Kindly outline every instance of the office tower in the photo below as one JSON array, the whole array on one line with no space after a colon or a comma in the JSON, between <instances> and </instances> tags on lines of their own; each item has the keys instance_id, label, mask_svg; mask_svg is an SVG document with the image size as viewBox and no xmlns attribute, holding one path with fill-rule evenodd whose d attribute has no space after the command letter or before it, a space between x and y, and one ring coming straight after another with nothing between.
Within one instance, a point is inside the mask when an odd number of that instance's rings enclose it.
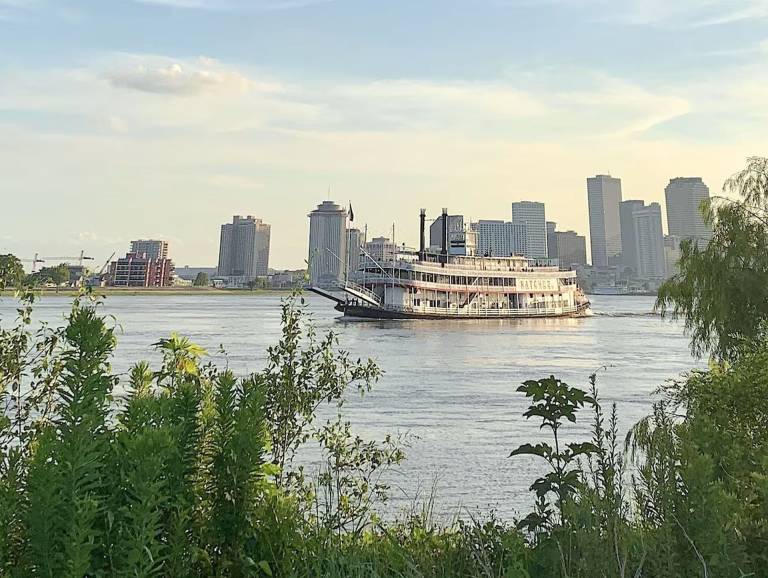
<instances>
[{"instance_id":1,"label":"office tower","mask_svg":"<svg viewBox=\"0 0 768 578\"><path fill-rule=\"evenodd\" d=\"M237 278L241 282L246 282L268 274L271 226L250 215L244 218L239 215L235 215L232 222L221 226L219 258L217 271L219 276Z\"/></svg>"},{"instance_id":2,"label":"office tower","mask_svg":"<svg viewBox=\"0 0 768 578\"><path fill-rule=\"evenodd\" d=\"M549 259L554 259L558 258L558 249L556 233L556 222L546 221L547 241L547 255Z\"/></svg>"},{"instance_id":3,"label":"office tower","mask_svg":"<svg viewBox=\"0 0 768 578\"><path fill-rule=\"evenodd\" d=\"M429 248L434 252L440 252L442 245L442 222L443 216L441 215L433 221L429 228ZM459 233L465 231L464 219L463 215L449 215L447 232L450 240L452 233Z\"/></svg>"},{"instance_id":4,"label":"office tower","mask_svg":"<svg viewBox=\"0 0 768 578\"><path fill-rule=\"evenodd\" d=\"M525 256L532 258L547 258L547 233L545 213L545 207L543 203L530 201L521 201L512 203L512 223L518 225L524 225L526 228L526 249Z\"/></svg>"},{"instance_id":5,"label":"office tower","mask_svg":"<svg viewBox=\"0 0 768 578\"><path fill-rule=\"evenodd\" d=\"M622 254L621 264L623 269L630 268L635 275L639 275L639 256L637 248L637 242L634 223L634 214L635 210L643 208L646 204L641 200L629 200L620 202L620 226L621 232Z\"/></svg>"},{"instance_id":6,"label":"office tower","mask_svg":"<svg viewBox=\"0 0 768 578\"><path fill-rule=\"evenodd\" d=\"M664 239L662 227L661 207L657 202L646 205L641 201L627 201L621 205L623 219L622 224L622 240L627 243L624 247L624 254L632 256L634 266L630 265L638 277L644 279L663 279L666 274ZM631 229L631 233L624 230L625 227Z\"/></svg>"},{"instance_id":7,"label":"office tower","mask_svg":"<svg viewBox=\"0 0 768 578\"><path fill-rule=\"evenodd\" d=\"M309 265L309 281L311 285L330 287L345 281L345 268L347 256L347 237L346 233L347 213L346 209L329 200L323 202L308 215L310 220L309 249L308 261Z\"/></svg>"},{"instance_id":8,"label":"office tower","mask_svg":"<svg viewBox=\"0 0 768 578\"><path fill-rule=\"evenodd\" d=\"M617 258L622 253L619 205L622 199L621 180L607 175L597 175L587 179L588 206L590 233L592 265L596 267L603 267L614 264Z\"/></svg>"},{"instance_id":9,"label":"office tower","mask_svg":"<svg viewBox=\"0 0 768 578\"><path fill-rule=\"evenodd\" d=\"M556 231L554 236L555 238L556 249L561 269L566 270L579 266L583 266L587 264L586 251L586 237L579 235L574 231L570 230L565 232Z\"/></svg>"},{"instance_id":10,"label":"office tower","mask_svg":"<svg viewBox=\"0 0 768 578\"><path fill-rule=\"evenodd\" d=\"M526 232L526 226L500 220L481 220L472 225L477 234L477 254L483 256L493 256L504 257L525 254Z\"/></svg>"},{"instance_id":11,"label":"office tower","mask_svg":"<svg viewBox=\"0 0 768 578\"><path fill-rule=\"evenodd\" d=\"M701 244L706 244L712 237L712 231L706 224L700 209L702 201L710 200L709 189L700 177L672 178L665 189L666 206L668 227L668 234L683 239L689 238L694 239Z\"/></svg>"},{"instance_id":12,"label":"office tower","mask_svg":"<svg viewBox=\"0 0 768 578\"><path fill-rule=\"evenodd\" d=\"M157 260L168 258L168 242L161 240L140 239L138 240L131 241L130 253L141 254L146 254L149 258Z\"/></svg>"},{"instance_id":13,"label":"office tower","mask_svg":"<svg viewBox=\"0 0 768 578\"><path fill-rule=\"evenodd\" d=\"M347 263L349 274L350 276L358 270L360 264L361 250L365 242L364 235L358 228L347 228L347 242L348 246L347 257Z\"/></svg>"},{"instance_id":14,"label":"office tower","mask_svg":"<svg viewBox=\"0 0 768 578\"><path fill-rule=\"evenodd\" d=\"M671 277L679 272L678 264L681 254L680 246L681 238L677 236L669 235L664 236L664 248L665 258L666 276Z\"/></svg>"}]
</instances>

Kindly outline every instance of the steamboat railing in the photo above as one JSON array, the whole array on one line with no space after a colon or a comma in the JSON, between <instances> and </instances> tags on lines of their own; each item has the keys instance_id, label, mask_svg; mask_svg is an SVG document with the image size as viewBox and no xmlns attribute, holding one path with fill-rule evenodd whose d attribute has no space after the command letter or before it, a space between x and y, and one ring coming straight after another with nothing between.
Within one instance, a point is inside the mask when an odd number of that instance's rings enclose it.
<instances>
[{"instance_id":1,"label":"steamboat railing","mask_svg":"<svg viewBox=\"0 0 768 578\"><path fill-rule=\"evenodd\" d=\"M380 297L376 294L363 286L351 281L347 281L342 285L344 291L360 299L369 303L380 307L382 305Z\"/></svg>"},{"instance_id":2,"label":"steamboat railing","mask_svg":"<svg viewBox=\"0 0 768 578\"><path fill-rule=\"evenodd\" d=\"M445 317L507 317L511 316L522 317L546 317L568 315L576 313L585 308L581 306L570 306L550 308L466 308L451 308L418 306L410 307L406 306L384 305L380 309L391 311L414 314L437 315Z\"/></svg>"}]
</instances>

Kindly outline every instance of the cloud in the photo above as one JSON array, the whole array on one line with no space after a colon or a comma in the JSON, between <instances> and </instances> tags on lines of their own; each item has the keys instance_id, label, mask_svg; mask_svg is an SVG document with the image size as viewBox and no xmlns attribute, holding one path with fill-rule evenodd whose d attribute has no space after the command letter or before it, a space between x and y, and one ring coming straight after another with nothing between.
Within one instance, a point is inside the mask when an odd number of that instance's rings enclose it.
<instances>
[{"instance_id":1,"label":"cloud","mask_svg":"<svg viewBox=\"0 0 768 578\"><path fill-rule=\"evenodd\" d=\"M114 87L123 88L144 92L160 94L168 94L184 96L215 92L242 94L254 86L248 78L236 71L224 69L215 61L205 58L201 58L196 61L186 63L175 61L157 65L139 64L127 70L119 70L107 73L106 76ZM266 85L259 85L261 89L271 89ZM272 89L276 90L279 88L273 85Z\"/></svg>"},{"instance_id":2,"label":"cloud","mask_svg":"<svg viewBox=\"0 0 768 578\"><path fill-rule=\"evenodd\" d=\"M655 92L622 79L615 78L600 74L593 74L594 86L588 90L560 93L554 98L564 108L569 108L580 118L581 124L593 123L595 134L610 137L640 135L658 125L689 113L692 107L688 99L670 92L664 93Z\"/></svg>"},{"instance_id":3,"label":"cloud","mask_svg":"<svg viewBox=\"0 0 768 578\"><path fill-rule=\"evenodd\" d=\"M543 115L547 112L547 107L537 98L512 86L497 83L465 82L433 82L416 79L400 79L345 86L335 91L337 95L355 100L374 104L378 109L405 115L424 114L428 115L441 110L465 111L507 117L527 117Z\"/></svg>"},{"instance_id":4,"label":"cloud","mask_svg":"<svg viewBox=\"0 0 768 578\"><path fill-rule=\"evenodd\" d=\"M193 9L219 11L230 11L234 10L249 11L266 11L290 9L331 2L335 0L132 0L138 3L185 9Z\"/></svg>"},{"instance_id":5,"label":"cloud","mask_svg":"<svg viewBox=\"0 0 768 578\"><path fill-rule=\"evenodd\" d=\"M641 26L645 25L664 26L679 28L703 27L729 24L749 19L768 19L768 0L577 0L494 0L496 4L529 8L544 5L557 5L586 10L595 20Z\"/></svg>"},{"instance_id":6,"label":"cloud","mask_svg":"<svg viewBox=\"0 0 768 578\"><path fill-rule=\"evenodd\" d=\"M250 135L337 132L430 131L439 134L473 135L479 138L493 135L521 141L538 142L554 139L579 138L586 134L593 138L638 135L688 112L691 106L684 92L667 86L658 91L621 79L584 70L560 69L520 71L488 81L434 80L415 78L346 82L330 79L293 83L251 70L239 70L207 58L188 60L137 54L104 57L87 68L33 73L19 70L12 75L14 81L0 88L0 109L24 111L25 119L45 113L45 131L100 128L106 136L137 138L152 134L153 138L170 137L173 133L222 134L245 139ZM81 110L81 121L72 118L72 110ZM82 122L88 115L95 116L89 127ZM575 80L577 89L568 90L568 79ZM44 88L54 83L58 88L54 94Z\"/></svg>"},{"instance_id":7,"label":"cloud","mask_svg":"<svg viewBox=\"0 0 768 578\"><path fill-rule=\"evenodd\" d=\"M31 10L35 8L40 4L39 0L0 0L0 21L5 20L14 20L24 16Z\"/></svg>"}]
</instances>

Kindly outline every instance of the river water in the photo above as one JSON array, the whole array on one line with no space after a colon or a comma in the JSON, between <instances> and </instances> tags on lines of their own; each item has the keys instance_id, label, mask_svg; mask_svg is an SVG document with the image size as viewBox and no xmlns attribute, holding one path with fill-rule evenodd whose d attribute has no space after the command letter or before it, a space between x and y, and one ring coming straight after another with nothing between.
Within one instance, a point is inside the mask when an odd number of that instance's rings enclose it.
<instances>
[{"instance_id":1,"label":"river water","mask_svg":"<svg viewBox=\"0 0 768 578\"><path fill-rule=\"evenodd\" d=\"M691 358L681 325L664 321L652 314L653 297L592 296L594 316L577 319L456 321L342 321L326 300L310 295L308 302L318 329L338 332L341 345L355 356L374 358L385 373L372 392L362 398L352 394L343 411L363 438L380 438L390 432L409 435L408 460L390 475L393 505L404 508L429 494L433 485L440 513L493 509L506 518L526 513L533 500L527 488L541 469L529 457L506 458L518 444L545 439L536 422L521 417L527 406L524 396L514 391L523 380L555 375L568 383L586 388L588 375L599 368L600 393L604 404L617 403L622 432L649 412L657 386L702 362ZM277 342L280 330L280 297L273 295L110 296L103 309L120 323L114 369L121 373L139 359L157 360L151 344L175 330L214 353L223 344L230 367L240 374L263 368L266 348ZM36 319L60 324L69 306L68 298L45 296L36 307ZM0 301L0 319L5 325L14 317L15 302L6 297ZM566 430L571 439L582 439L588 432L589 415L583 413L583 422Z\"/></svg>"}]
</instances>

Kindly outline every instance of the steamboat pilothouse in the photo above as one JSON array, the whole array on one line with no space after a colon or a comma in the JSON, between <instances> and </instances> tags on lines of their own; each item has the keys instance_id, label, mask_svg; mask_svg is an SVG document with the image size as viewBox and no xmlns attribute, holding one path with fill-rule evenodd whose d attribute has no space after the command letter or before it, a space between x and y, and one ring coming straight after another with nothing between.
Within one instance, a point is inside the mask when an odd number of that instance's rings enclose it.
<instances>
[{"instance_id":1,"label":"steamboat pilothouse","mask_svg":"<svg viewBox=\"0 0 768 578\"><path fill-rule=\"evenodd\" d=\"M461 319L573 317L588 314L590 304L576 283L576 271L561 271L555 261L532 259L517 255L506 256L476 255L473 239L477 235L470 227L449 231L448 210L442 209L440 246L427 248L425 241L425 226L426 212L422 208L420 218L420 246L418 251L398 248L393 243L390 250L375 256L363 251L358 269L347 274L345 280L332 286L310 286L310 290L334 301L336 309L348 317L383 319Z\"/></svg>"}]
</instances>

